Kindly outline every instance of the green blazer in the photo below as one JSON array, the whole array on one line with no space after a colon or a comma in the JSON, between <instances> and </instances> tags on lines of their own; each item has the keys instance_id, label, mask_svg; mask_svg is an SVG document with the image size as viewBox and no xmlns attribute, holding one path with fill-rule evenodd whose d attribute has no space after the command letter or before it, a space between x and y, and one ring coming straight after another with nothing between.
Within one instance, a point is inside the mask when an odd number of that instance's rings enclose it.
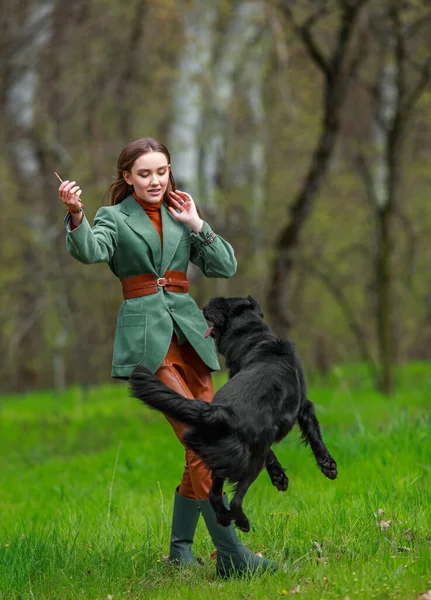
<instances>
[{"instance_id":1,"label":"green blazer","mask_svg":"<svg viewBox=\"0 0 431 600\"><path fill-rule=\"evenodd\" d=\"M189 227L175 220L165 205L161 206L163 237L163 249L158 233L144 210L131 194L118 205L101 208L97 211L92 228L84 215L81 225L71 231L69 213L65 217L67 250L72 256L84 264L107 263L112 271L120 280L144 273L152 273L161 278L168 269L186 272L190 261L199 267L206 277L231 277L236 272L236 260L232 247L218 235L213 239L211 227L206 222L199 234L194 234ZM180 330L212 371L220 368L212 337L204 338L204 333L208 327L202 312L188 293L167 292L161 286L158 293L124 301L119 311L113 349L112 378L128 378L136 364L143 363L154 372L158 369L167 353L174 330Z\"/></svg>"}]
</instances>

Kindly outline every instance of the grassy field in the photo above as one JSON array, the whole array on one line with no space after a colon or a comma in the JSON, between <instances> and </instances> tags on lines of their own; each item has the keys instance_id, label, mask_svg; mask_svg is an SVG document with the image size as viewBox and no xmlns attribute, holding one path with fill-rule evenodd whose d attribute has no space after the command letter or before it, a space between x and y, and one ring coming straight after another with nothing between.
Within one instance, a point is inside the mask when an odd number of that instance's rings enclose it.
<instances>
[{"instance_id":1,"label":"grassy field","mask_svg":"<svg viewBox=\"0 0 431 600\"><path fill-rule=\"evenodd\" d=\"M237 599L252 600L275 599L293 595L296 599L414 599L431 590L431 438L430 434L431 364L414 364L399 370L399 391L395 397L384 398L372 390L364 367L336 368L326 382L311 381L309 397L315 402L325 441L338 463L339 478L331 482L319 473L309 449L302 446L296 430L276 448L278 456L287 469L291 487L284 495L271 486L264 472L246 496L244 507L252 521L252 532L240 535L249 548L281 563L277 575L225 580L216 578L211 541L201 521L198 526L194 553L204 559L206 565L181 572L162 561L167 550L174 491L182 472L183 452L163 417L141 406L122 384L87 390L73 389L62 395L44 393L0 398L0 599L64 600L87 599Z\"/></svg>"}]
</instances>

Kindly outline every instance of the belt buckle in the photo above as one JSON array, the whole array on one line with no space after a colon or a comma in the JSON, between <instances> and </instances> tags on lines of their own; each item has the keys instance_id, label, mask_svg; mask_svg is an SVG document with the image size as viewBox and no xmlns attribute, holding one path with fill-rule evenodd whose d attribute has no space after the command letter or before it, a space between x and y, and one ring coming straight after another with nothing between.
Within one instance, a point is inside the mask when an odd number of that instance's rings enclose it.
<instances>
[{"instance_id":1,"label":"belt buckle","mask_svg":"<svg viewBox=\"0 0 431 600\"><path fill-rule=\"evenodd\" d=\"M157 286L158 286L162 287L167 285L167 282L165 278L163 277L159 278L158 278L156 282Z\"/></svg>"}]
</instances>

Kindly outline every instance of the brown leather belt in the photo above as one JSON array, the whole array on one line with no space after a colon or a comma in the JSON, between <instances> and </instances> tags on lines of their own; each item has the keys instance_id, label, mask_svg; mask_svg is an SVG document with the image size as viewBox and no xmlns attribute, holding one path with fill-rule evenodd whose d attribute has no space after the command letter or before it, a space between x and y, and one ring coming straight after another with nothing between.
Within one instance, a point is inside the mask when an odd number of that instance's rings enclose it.
<instances>
[{"instance_id":1,"label":"brown leather belt","mask_svg":"<svg viewBox=\"0 0 431 600\"><path fill-rule=\"evenodd\" d=\"M127 278L121 282L122 286L123 294L125 300L149 295L157 293L161 287L170 292L186 293L190 284L187 280L186 273L180 271L168 270L162 278L158 278L152 273L147 273Z\"/></svg>"}]
</instances>

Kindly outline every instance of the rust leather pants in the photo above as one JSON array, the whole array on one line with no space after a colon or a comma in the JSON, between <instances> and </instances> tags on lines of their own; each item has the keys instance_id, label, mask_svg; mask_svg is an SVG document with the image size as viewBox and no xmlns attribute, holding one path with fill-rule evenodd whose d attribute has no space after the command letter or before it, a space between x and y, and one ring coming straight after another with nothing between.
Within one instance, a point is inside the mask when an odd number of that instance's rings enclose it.
<instances>
[{"instance_id":1,"label":"rust leather pants","mask_svg":"<svg viewBox=\"0 0 431 600\"><path fill-rule=\"evenodd\" d=\"M198 397L207 402L211 402L214 392L210 370L188 342L179 345L176 336L174 335L166 357L156 374L157 378L163 382L170 388L191 399ZM211 472L202 462L198 456L190 449L186 448L182 440L182 435L187 427L183 424L166 417L180 442L185 448L185 466L179 490L179 495L193 499L207 499L212 482Z\"/></svg>"}]
</instances>

